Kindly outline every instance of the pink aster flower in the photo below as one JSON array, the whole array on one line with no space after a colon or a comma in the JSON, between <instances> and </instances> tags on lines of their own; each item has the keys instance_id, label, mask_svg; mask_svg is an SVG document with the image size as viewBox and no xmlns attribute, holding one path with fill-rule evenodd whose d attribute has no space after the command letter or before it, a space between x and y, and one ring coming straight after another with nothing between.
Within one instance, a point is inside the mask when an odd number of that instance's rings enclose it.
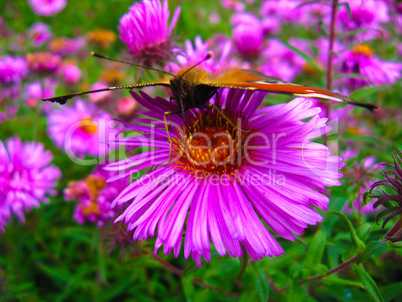
<instances>
[{"instance_id":1,"label":"pink aster flower","mask_svg":"<svg viewBox=\"0 0 402 302\"><path fill-rule=\"evenodd\" d=\"M50 202L46 195L56 195L57 191L53 189L61 175L60 171L55 165L49 165L52 159L52 155L49 151L45 151L43 144L36 142L23 142L17 137L8 139L4 144L0 139L0 231L4 232L4 225L10 220L12 215L16 215L22 223L25 221L24 213L35 207L39 207L41 203L45 203Z\"/></svg>"},{"instance_id":2,"label":"pink aster flower","mask_svg":"<svg viewBox=\"0 0 402 302\"><path fill-rule=\"evenodd\" d=\"M381 37L381 32L386 31L381 27L381 23L386 23L390 21L390 17L388 9L388 5L385 1L371 0L349 0L345 1L349 4L352 19L345 5L342 5L337 15L337 20L336 25L340 30L349 32L364 29L368 31L355 34L351 37L360 41Z\"/></svg>"},{"instance_id":3,"label":"pink aster flower","mask_svg":"<svg viewBox=\"0 0 402 302\"><path fill-rule=\"evenodd\" d=\"M111 208L111 203L128 184L128 179L123 179L122 181L110 183L106 183L107 178L111 177L115 173L108 172L103 169L103 165L99 165L96 170L83 180L75 182L70 182L67 189L64 190L66 201L75 200L79 202L73 215L74 219L81 224L88 222L93 223L100 227L104 226L105 222L109 222L116 217L116 211Z\"/></svg>"},{"instance_id":4,"label":"pink aster flower","mask_svg":"<svg viewBox=\"0 0 402 302\"><path fill-rule=\"evenodd\" d=\"M262 50L262 55L266 61L261 65L260 69L263 73L268 74L272 76L276 76L282 79L288 81L292 81L296 76L302 72L305 64L305 60L300 56L296 53L284 45L283 43L276 39L271 39L268 43L267 47Z\"/></svg>"},{"instance_id":5,"label":"pink aster flower","mask_svg":"<svg viewBox=\"0 0 402 302\"><path fill-rule=\"evenodd\" d=\"M16 113L17 113L19 109L19 105L14 103L15 104L8 105L10 106L5 106L5 108L4 112L2 111L0 111L0 123L3 122L4 122L9 119L14 117Z\"/></svg>"},{"instance_id":6,"label":"pink aster flower","mask_svg":"<svg viewBox=\"0 0 402 302\"><path fill-rule=\"evenodd\" d=\"M55 73L57 73L61 66L62 60L61 62L61 57L58 55L47 52L39 52L35 53L30 53L26 55L27 64L29 69L36 72Z\"/></svg>"},{"instance_id":7,"label":"pink aster flower","mask_svg":"<svg viewBox=\"0 0 402 302\"><path fill-rule=\"evenodd\" d=\"M194 46L190 40L185 40L185 50L180 52L176 57L178 64L171 62L168 64L168 68L171 72L176 73L181 69L186 67L190 67L204 60L207 55L211 50L211 45L214 41L209 40L204 42L200 36L196 36L194 42ZM208 71L214 73L222 69L226 66L237 65L235 60L230 56L232 52L232 46L231 41L227 39L224 41L220 41L219 46L213 47L222 51L216 55L214 54L212 58L201 63L199 66Z\"/></svg>"},{"instance_id":8,"label":"pink aster flower","mask_svg":"<svg viewBox=\"0 0 402 302\"><path fill-rule=\"evenodd\" d=\"M81 72L80 68L76 65L72 64L66 64L62 66L61 73L63 77L64 82L71 85L75 84L80 80L81 76Z\"/></svg>"},{"instance_id":9,"label":"pink aster flower","mask_svg":"<svg viewBox=\"0 0 402 302\"><path fill-rule=\"evenodd\" d=\"M168 24L170 13L168 9L168 2L165 0L161 4L160 0L144 0L140 3L135 3L125 15L120 19L120 24L118 28L120 33L119 37L129 48L131 52L140 63L151 66L155 63L160 63L165 61L170 58L173 52L172 45L170 38L173 29L178 19L180 12L180 7L177 8L173 15L170 25Z\"/></svg>"},{"instance_id":10,"label":"pink aster flower","mask_svg":"<svg viewBox=\"0 0 402 302\"><path fill-rule=\"evenodd\" d=\"M114 205L129 205L117 221L125 221L135 240L144 240L156 236L155 254L163 244L165 255L173 251L177 258L184 238L184 257L188 258L190 253L199 267L202 255L209 262L211 255L211 240L220 256L242 257L245 250L253 260L274 256L279 256L285 252L264 224L281 237L293 241L308 227L323 220L314 207L326 210L329 198L323 194L325 187L339 185L341 158L330 154L328 147L311 141L331 129L326 124L327 119L323 119L318 116L320 109L311 107L311 102L298 100L283 104L258 109L266 93L226 89L219 92L220 107L231 123L213 110L194 109L184 112L188 128L184 126L182 115L172 115L169 129L172 145L168 141L163 117L170 105L169 101L162 98L152 98L144 93L132 93L133 97L147 109L140 113L146 117L136 121L140 124L125 123L125 129L143 134L117 140L118 144L126 146L129 151L140 146L152 148L146 152L106 166L107 171L120 171L108 181L115 181L148 167L152 167L145 176L136 180L124 189L114 201ZM240 127L249 132L239 132L234 123ZM172 153L169 162L170 146Z\"/></svg>"},{"instance_id":11,"label":"pink aster flower","mask_svg":"<svg viewBox=\"0 0 402 302\"><path fill-rule=\"evenodd\" d=\"M7 98L14 99L18 98L20 94L21 82L26 76L28 71L27 64L24 58L22 57L5 56L0 58L0 98Z\"/></svg>"},{"instance_id":12,"label":"pink aster flower","mask_svg":"<svg viewBox=\"0 0 402 302\"><path fill-rule=\"evenodd\" d=\"M85 38L81 37L80 37L73 39L68 38L64 37L61 37L53 39L49 45L49 50L53 53L57 54L61 56L73 55L77 53L85 44Z\"/></svg>"},{"instance_id":13,"label":"pink aster flower","mask_svg":"<svg viewBox=\"0 0 402 302\"><path fill-rule=\"evenodd\" d=\"M131 120L136 116L140 106L139 105L134 99L129 97L119 99L116 108L116 110L119 117L120 118L127 121Z\"/></svg>"},{"instance_id":14,"label":"pink aster flower","mask_svg":"<svg viewBox=\"0 0 402 302\"><path fill-rule=\"evenodd\" d=\"M52 111L48 116L48 133L58 147L64 150L70 156L76 156L81 157L85 154L96 156L103 156L108 153L111 147L108 142L115 137L117 131L114 127L114 123L109 114L98 109L91 103L85 102L81 99L76 99L74 106L64 106L59 110Z\"/></svg>"},{"instance_id":15,"label":"pink aster flower","mask_svg":"<svg viewBox=\"0 0 402 302\"><path fill-rule=\"evenodd\" d=\"M318 61L321 65L322 66L326 67L328 63L328 58L329 42L328 38L324 37L320 37L315 43L315 48L316 48L318 52L317 59ZM334 53L332 57L333 65L336 66L338 65L340 61L340 57L339 53L340 53L346 48L342 43L337 40L334 40L333 47L333 53Z\"/></svg>"},{"instance_id":16,"label":"pink aster flower","mask_svg":"<svg viewBox=\"0 0 402 302\"><path fill-rule=\"evenodd\" d=\"M50 16L58 13L62 10L63 10L67 3L67 1L65 0L28 0L28 1L32 8L35 14L45 16Z\"/></svg>"},{"instance_id":17,"label":"pink aster flower","mask_svg":"<svg viewBox=\"0 0 402 302\"><path fill-rule=\"evenodd\" d=\"M22 57L5 56L0 58L0 84L5 84L20 83L22 79L26 76L28 71L27 64L24 58Z\"/></svg>"},{"instance_id":18,"label":"pink aster flower","mask_svg":"<svg viewBox=\"0 0 402 302\"><path fill-rule=\"evenodd\" d=\"M38 22L32 25L29 30L29 36L32 42L31 42L33 46L38 47L49 41L52 37L49 26L46 23Z\"/></svg>"},{"instance_id":19,"label":"pink aster flower","mask_svg":"<svg viewBox=\"0 0 402 302\"><path fill-rule=\"evenodd\" d=\"M346 168L346 173L349 177L355 183L360 187L356 195L356 199L352 203L351 208L347 203L343 211L347 213L351 213L353 209L358 212L366 215L377 212L376 211L373 206L375 202L375 199L366 204L364 203L363 196L364 193L369 192L376 179L375 178L378 173L380 168L380 164L376 163L376 158L373 156L364 158L361 162L354 162L347 170Z\"/></svg>"},{"instance_id":20,"label":"pink aster flower","mask_svg":"<svg viewBox=\"0 0 402 302\"><path fill-rule=\"evenodd\" d=\"M264 33L263 26L260 20L255 16L249 13L241 13L233 16L231 21L235 26L232 31L234 42L240 54L247 56L253 56L260 51L263 45L263 39Z\"/></svg>"},{"instance_id":21,"label":"pink aster flower","mask_svg":"<svg viewBox=\"0 0 402 302\"><path fill-rule=\"evenodd\" d=\"M401 76L402 72L402 63L398 62L393 62L383 61L374 56L372 49L367 44L362 44L355 46L350 50L345 51L341 54L342 60L342 64L339 71L346 74L350 73L361 74L363 78L351 78L342 80L343 82L350 91L364 86L377 85L388 85L396 83Z\"/></svg>"},{"instance_id":22,"label":"pink aster flower","mask_svg":"<svg viewBox=\"0 0 402 302\"><path fill-rule=\"evenodd\" d=\"M112 91L102 91L104 92L92 93L94 94L89 94L88 97L90 101L96 104L106 103L111 100L110 97L113 94ZM105 83L101 82L96 82L91 86L91 90L96 90L100 89L107 88L110 86Z\"/></svg>"},{"instance_id":23,"label":"pink aster flower","mask_svg":"<svg viewBox=\"0 0 402 302\"><path fill-rule=\"evenodd\" d=\"M41 99L43 99L50 98L54 96L54 86L47 85L43 85L40 81L36 81L28 83L27 83L24 88L24 100L27 105L32 108L36 107L36 106Z\"/></svg>"},{"instance_id":24,"label":"pink aster flower","mask_svg":"<svg viewBox=\"0 0 402 302\"><path fill-rule=\"evenodd\" d=\"M298 6L303 2L299 0L264 0L261 6L260 13L264 18L268 18L277 19L282 23L284 22L289 23L296 23L299 21L302 14L302 10Z\"/></svg>"}]
</instances>

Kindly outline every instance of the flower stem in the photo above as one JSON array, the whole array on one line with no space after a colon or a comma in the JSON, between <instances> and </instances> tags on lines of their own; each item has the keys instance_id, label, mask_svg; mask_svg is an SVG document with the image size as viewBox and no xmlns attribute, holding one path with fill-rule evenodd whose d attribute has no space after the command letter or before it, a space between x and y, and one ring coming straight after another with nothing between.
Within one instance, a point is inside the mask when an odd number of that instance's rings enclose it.
<instances>
[{"instance_id":1,"label":"flower stem","mask_svg":"<svg viewBox=\"0 0 402 302\"><path fill-rule=\"evenodd\" d=\"M335 37L335 27L336 13L338 4L338 0L333 0L332 3L331 15L330 28L329 38L328 55L327 65L326 72L326 88L329 90L333 89L332 88L332 65L333 52L333 48ZM326 112L323 112L325 116L329 116L330 104L331 103L325 102L325 106L324 107Z\"/></svg>"},{"instance_id":2,"label":"flower stem","mask_svg":"<svg viewBox=\"0 0 402 302\"><path fill-rule=\"evenodd\" d=\"M309 278L305 280L300 280L297 284L297 285L301 285L307 283L308 283L325 278L327 276L340 271L344 270L357 260L361 253L359 253L352 258L344 262L330 270L326 272L326 274L314 276ZM290 288L290 285L289 285L275 291L278 293L280 293Z\"/></svg>"}]
</instances>

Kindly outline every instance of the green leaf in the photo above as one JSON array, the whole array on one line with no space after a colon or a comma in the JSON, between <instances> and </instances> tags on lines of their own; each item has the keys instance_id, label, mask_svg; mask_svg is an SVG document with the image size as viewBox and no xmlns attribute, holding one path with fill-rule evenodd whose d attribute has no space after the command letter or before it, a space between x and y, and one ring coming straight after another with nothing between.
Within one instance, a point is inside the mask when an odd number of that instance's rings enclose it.
<instances>
[{"instance_id":1,"label":"green leaf","mask_svg":"<svg viewBox=\"0 0 402 302\"><path fill-rule=\"evenodd\" d=\"M183 290L187 302L190 302L194 300L195 288L193 280L193 276L185 276L183 275L181 279Z\"/></svg>"},{"instance_id":2,"label":"green leaf","mask_svg":"<svg viewBox=\"0 0 402 302\"><path fill-rule=\"evenodd\" d=\"M352 12L350 6L348 2L343 2L339 4L340 8L341 6L345 6L346 9L350 20L353 20L353 17Z\"/></svg>"},{"instance_id":3,"label":"green leaf","mask_svg":"<svg viewBox=\"0 0 402 302\"><path fill-rule=\"evenodd\" d=\"M401 294L402 282L398 282L396 283L388 284L380 287L382 294L383 292L383 297L385 301L397 301L393 299L401 296Z\"/></svg>"},{"instance_id":4,"label":"green leaf","mask_svg":"<svg viewBox=\"0 0 402 302\"><path fill-rule=\"evenodd\" d=\"M378 86L366 87L360 88L352 92L349 96L351 98L356 100L360 100L365 98L380 91L385 90L390 88L382 84L382 86Z\"/></svg>"},{"instance_id":5,"label":"green leaf","mask_svg":"<svg viewBox=\"0 0 402 302\"><path fill-rule=\"evenodd\" d=\"M75 276L68 271L64 269L57 267L53 267L40 263L38 263L38 266L45 272L49 275L57 278L67 283L71 282L74 277Z\"/></svg>"},{"instance_id":6,"label":"green leaf","mask_svg":"<svg viewBox=\"0 0 402 302\"><path fill-rule=\"evenodd\" d=\"M347 224L349 228L350 232L351 239L354 247L360 251L365 248L365 244L358 238L356 231L353 226L351 222L347 216L340 212L332 211L327 214L329 215L336 215L342 218Z\"/></svg>"},{"instance_id":7,"label":"green leaf","mask_svg":"<svg viewBox=\"0 0 402 302\"><path fill-rule=\"evenodd\" d=\"M369 196L373 193L367 192L366 191L363 195L363 200L366 205L370 199L373 199Z\"/></svg>"},{"instance_id":8,"label":"green leaf","mask_svg":"<svg viewBox=\"0 0 402 302\"><path fill-rule=\"evenodd\" d=\"M295 9L297 9L306 5L315 4L313 3L318 3L330 5L329 3L326 3L321 0L310 0L312 1L307 1L302 3L298 5L297 5Z\"/></svg>"},{"instance_id":9,"label":"green leaf","mask_svg":"<svg viewBox=\"0 0 402 302\"><path fill-rule=\"evenodd\" d=\"M400 249L402 248L402 244L389 242L388 243L387 242L388 246L393 248Z\"/></svg>"},{"instance_id":10,"label":"green leaf","mask_svg":"<svg viewBox=\"0 0 402 302\"><path fill-rule=\"evenodd\" d=\"M359 264L366 260L368 258L384 248L385 246L386 248L386 242L381 241L383 240L379 240L377 241L373 241L369 243L357 259L355 264Z\"/></svg>"},{"instance_id":11,"label":"green leaf","mask_svg":"<svg viewBox=\"0 0 402 302\"><path fill-rule=\"evenodd\" d=\"M265 272L261 267L260 263L256 262L252 262L252 263L247 269L245 274L241 277L244 287L241 293L240 302L253 301L259 301L264 302L268 300L269 294L269 285L267 277Z\"/></svg>"},{"instance_id":12,"label":"green leaf","mask_svg":"<svg viewBox=\"0 0 402 302\"><path fill-rule=\"evenodd\" d=\"M244 274L248 264L249 259L249 255L248 254L243 247L243 257L241 257L239 258L240 264L240 271L237 277L241 277Z\"/></svg>"},{"instance_id":13,"label":"green leaf","mask_svg":"<svg viewBox=\"0 0 402 302\"><path fill-rule=\"evenodd\" d=\"M309 267L321 263L324 251L326 240L326 233L322 230L318 230L314 236L312 240L308 250L307 255L304 261L304 264Z\"/></svg>"},{"instance_id":14,"label":"green leaf","mask_svg":"<svg viewBox=\"0 0 402 302\"><path fill-rule=\"evenodd\" d=\"M268 301L269 295L269 284L266 273L258 262L253 262L252 266L255 272L256 282L256 288L258 293L261 300L262 301Z\"/></svg>"},{"instance_id":15,"label":"green leaf","mask_svg":"<svg viewBox=\"0 0 402 302\"><path fill-rule=\"evenodd\" d=\"M308 63L320 72L324 74L324 70L315 62L314 58L295 47L283 40L280 41L287 47L292 50L299 55L304 59L305 59L307 63Z\"/></svg>"},{"instance_id":16,"label":"green leaf","mask_svg":"<svg viewBox=\"0 0 402 302\"><path fill-rule=\"evenodd\" d=\"M384 302L381 292L375 282L368 273L367 273L362 264L358 265L357 265L353 263L352 266L353 271L354 271L362 283L365 288L374 299L376 301L380 302Z\"/></svg>"},{"instance_id":17,"label":"green leaf","mask_svg":"<svg viewBox=\"0 0 402 302\"><path fill-rule=\"evenodd\" d=\"M187 266L183 272L183 276L187 276L191 274L199 269L197 265L196 266L196 262L193 261L189 266Z\"/></svg>"},{"instance_id":18,"label":"green leaf","mask_svg":"<svg viewBox=\"0 0 402 302\"><path fill-rule=\"evenodd\" d=\"M363 284L361 282L340 278L334 275L330 275L320 281L326 284L332 285L333 284L350 286L354 286L362 288L364 288Z\"/></svg>"},{"instance_id":19,"label":"green leaf","mask_svg":"<svg viewBox=\"0 0 402 302\"><path fill-rule=\"evenodd\" d=\"M360 239L364 241L367 239L371 231L373 225L370 223L365 223L358 229L357 233Z\"/></svg>"}]
</instances>

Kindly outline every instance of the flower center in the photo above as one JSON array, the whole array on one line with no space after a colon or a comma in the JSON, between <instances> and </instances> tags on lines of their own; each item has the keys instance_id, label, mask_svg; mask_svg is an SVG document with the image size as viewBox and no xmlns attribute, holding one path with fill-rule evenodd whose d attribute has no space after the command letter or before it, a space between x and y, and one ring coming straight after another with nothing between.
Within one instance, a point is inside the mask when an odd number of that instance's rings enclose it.
<instances>
[{"instance_id":1,"label":"flower center","mask_svg":"<svg viewBox=\"0 0 402 302\"><path fill-rule=\"evenodd\" d=\"M93 200L96 200L99 191L105 188L105 179L99 176L93 175L89 175L84 181L88 188L90 192L92 201Z\"/></svg>"},{"instance_id":2,"label":"flower center","mask_svg":"<svg viewBox=\"0 0 402 302\"><path fill-rule=\"evenodd\" d=\"M79 130L80 129L88 134L92 135L96 133L97 131L97 126L95 122L89 117L87 117L80 120Z\"/></svg>"},{"instance_id":3,"label":"flower center","mask_svg":"<svg viewBox=\"0 0 402 302\"><path fill-rule=\"evenodd\" d=\"M365 55L369 57L373 55L373 51L372 51L371 47L365 44L360 44L358 45L357 45L352 48L352 52L356 54L360 54Z\"/></svg>"},{"instance_id":4,"label":"flower center","mask_svg":"<svg viewBox=\"0 0 402 302\"><path fill-rule=\"evenodd\" d=\"M95 202L90 202L89 205L82 206L81 210L83 215L86 216L90 216L92 214L99 215L100 213L99 207L97 203Z\"/></svg>"},{"instance_id":5,"label":"flower center","mask_svg":"<svg viewBox=\"0 0 402 302\"><path fill-rule=\"evenodd\" d=\"M233 175L239 168L250 156L252 152L247 152L253 140L253 136L249 136L254 132L248 126L248 121L239 113L234 116L228 111L224 110L225 118L210 107L207 111L200 112L197 118L186 122L190 128L183 127L184 133L179 134L172 139L172 158L175 168L188 170L197 174L222 174Z\"/></svg>"}]
</instances>

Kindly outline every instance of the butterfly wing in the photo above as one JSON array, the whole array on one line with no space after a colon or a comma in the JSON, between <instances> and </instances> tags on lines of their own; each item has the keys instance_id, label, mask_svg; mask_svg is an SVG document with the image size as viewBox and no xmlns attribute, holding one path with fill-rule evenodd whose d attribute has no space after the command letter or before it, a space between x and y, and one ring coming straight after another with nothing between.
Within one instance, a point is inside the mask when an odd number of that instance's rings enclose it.
<instances>
[{"instance_id":1,"label":"butterfly wing","mask_svg":"<svg viewBox=\"0 0 402 302\"><path fill-rule=\"evenodd\" d=\"M268 76L258 71L240 69L232 68L224 72L212 81L204 83L209 86L224 88L230 88L254 90L267 91L267 92L293 95L299 97L313 98L336 102L350 104L363 107L367 109L372 110L376 108L376 105L360 103L341 94L327 90L296 84L284 81L278 77Z\"/></svg>"}]
</instances>

